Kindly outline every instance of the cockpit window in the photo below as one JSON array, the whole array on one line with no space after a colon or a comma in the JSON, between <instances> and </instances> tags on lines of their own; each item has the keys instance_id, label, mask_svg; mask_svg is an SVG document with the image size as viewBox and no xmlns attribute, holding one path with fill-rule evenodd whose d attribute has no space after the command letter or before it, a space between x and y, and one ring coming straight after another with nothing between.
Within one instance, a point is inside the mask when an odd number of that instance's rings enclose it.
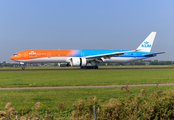
<instances>
[{"instance_id":1,"label":"cockpit window","mask_svg":"<svg viewBox=\"0 0 174 120\"><path fill-rule=\"evenodd\" d=\"M17 56L19 54L14 54L12 55Z\"/></svg>"}]
</instances>

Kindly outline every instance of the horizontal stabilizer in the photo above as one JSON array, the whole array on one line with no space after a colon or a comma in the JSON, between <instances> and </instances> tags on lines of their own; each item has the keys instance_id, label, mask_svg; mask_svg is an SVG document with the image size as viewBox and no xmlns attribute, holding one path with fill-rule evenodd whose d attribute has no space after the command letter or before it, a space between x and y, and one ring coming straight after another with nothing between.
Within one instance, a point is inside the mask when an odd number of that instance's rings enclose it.
<instances>
[{"instance_id":1,"label":"horizontal stabilizer","mask_svg":"<svg viewBox=\"0 0 174 120\"><path fill-rule=\"evenodd\" d=\"M166 53L167 52L159 52L157 53L147 54L143 54L143 56L148 56L153 55L156 54L154 55Z\"/></svg>"}]
</instances>

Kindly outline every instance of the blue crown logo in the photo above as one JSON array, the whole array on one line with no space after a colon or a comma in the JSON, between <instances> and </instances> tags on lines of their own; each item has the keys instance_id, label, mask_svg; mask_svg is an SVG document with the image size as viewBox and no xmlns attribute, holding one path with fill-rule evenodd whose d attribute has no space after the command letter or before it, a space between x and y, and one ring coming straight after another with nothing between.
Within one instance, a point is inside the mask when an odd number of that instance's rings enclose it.
<instances>
[{"instance_id":1,"label":"blue crown logo","mask_svg":"<svg viewBox=\"0 0 174 120\"><path fill-rule=\"evenodd\" d=\"M142 43L142 47L146 48L150 48L151 46L152 45L148 43L150 42L145 41L143 45Z\"/></svg>"}]
</instances>

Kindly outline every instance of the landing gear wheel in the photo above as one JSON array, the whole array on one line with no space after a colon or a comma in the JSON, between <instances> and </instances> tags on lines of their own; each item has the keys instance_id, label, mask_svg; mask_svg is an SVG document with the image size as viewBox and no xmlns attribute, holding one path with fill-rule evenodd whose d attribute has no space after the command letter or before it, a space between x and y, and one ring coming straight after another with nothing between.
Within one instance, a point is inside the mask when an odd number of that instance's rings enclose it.
<instances>
[{"instance_id":1,"label":"landing gear wheel","mask_svg":"<svg viewBox=\"0 0 174 120\"><path fill-rule=\"evenodd\" d=\"M25 70L25 67L22 67L22 70Z\"/></svg>"},{"instance_id":2,"label":"landing gear wheel","mask_svg":"<svg viewBox=\"0 0 174 120\"><path fill-rule=\"evenodd\" d=\"M95 66L95 69L98 69L98 66Z\"/></svg>"},{"instance_id":3,"label":"landing gear wheel","mask_svg":"<svg viewBox=\"0 0 174 120\"><path fill-rule=\"evenodd\" d=\"M98 66L81 66L81 69L98 69Z\"/></svg>"}]
</instances>

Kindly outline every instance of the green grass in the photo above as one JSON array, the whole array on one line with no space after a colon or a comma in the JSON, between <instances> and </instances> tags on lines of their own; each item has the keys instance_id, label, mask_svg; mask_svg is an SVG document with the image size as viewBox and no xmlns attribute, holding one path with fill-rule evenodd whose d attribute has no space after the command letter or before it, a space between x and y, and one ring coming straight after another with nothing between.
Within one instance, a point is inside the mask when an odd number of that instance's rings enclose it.
<instances>
[{"instance_id":1,"label":"green grass","mask_svg":"<svg viewBox=\"0 0 174 120\"><path fill-rule=\"evenodd\" d=\"M161 67L159 68L166 67L174 67L173 65L128 65L126 66L99 66L99 68L158 68Z\"/></svg>"},{"instance_id":2,"label":"green grass","mask_svg":"<svg viewBox=\"0 0 174 120\"><path fill-rule=\"evenodd\" d=\"M1 90L0 93L0 110L5 110L4 106L7 102L11 102L12 103L11 107L16 108L14 109L18 111L22 109L23 110L32 109L34 104L37 102L41 102L41 108L50 110L51 111L57 111L58 109L58 105L63 102L65 103L65 106L66 110L72 108L73 103L79 99L85 99L85 98L90 96L92 97L96 96L99 99L103 101L108 102L109 99L114 98L128 98L126 97L125 97L127 92L126 90L121 90L121 88L87 88L89 89L83 88L85 89L51 89L31 90ZM130 93L129 93L128 97L133 97L137 95L138 95L139 91L144 88L147 89L147 93L146 94L147 96L153 93L158 90L165 90L174 89L174 87L172 86L161 86L158 88L155 87L157 86L152 86L150 87L129 87L129 89Z\"/></svg>"},{"instance_id":3,"label":"green grass","mask_svg":"<svg viewBox=\"0 0 174 120\"><path fill-rule=\"evenodd\" d=\"M51 71L0 71L0 87L21 87L52 86L63 86L96 85L118 85L120 84L125 85L128 81L130 85L131 84L139 84L162 83L173 83L174 79L174 69L117 69L109 70L71 70L59 71L60 70ZM151 87L129 87L130 94L126 97L127 91L120 88L100 88L66 89L51 89L29 90L0 90L0 111L5 110L4 105L8 102L12 103L11 107L13 107L18 111L24 110L25 111L29 109L31 110L36 102L41 102L41 108L39 109L44 109L52 111L58 111L58 107L60 103L65 102L65 110L72 109L73 103L79 99L84 99L90 96L95 96L99 99L106 102L111 98L121 98L126 99L129 97L133 97L138 95L139 91L144 88L147 89L147 96L153 93L158 90L165 90L174 89L174 86L161 86L157 88L153 86ZM140 66L133 66L136 67L142 67ZM53 68L57 69L57 67L53 67ZM115 68L114 66L109 68ZM48 67L48 69L53 69L51 68ZM38 68L41 69L41 67Z\"/></svg>"},{"instance_id":4,"label":"green grass","mask_svg":"<svg viewBox=\"0 0 174 120\"><path fill-rule=\"evenodd\" d=\"M166 67L172 67L170 68L174 67L174 65L131 65L129 66L99 66L99 68L151 68ZM66 67L52 66L41 66L43 67L37 66L32 66L34 67L31 66L29 67L24 67L27 69L80 69L80 67ZM0 67L0 69L23 69L20 67Z\"/></svg>"},{"instance_id":5,"label":"green grass","mask_svg":"<svg viewBox=\"0 0 174 120\"><path fill-rule=\"evenodd\" d=\"M25 67L25 69L80 69L80 67L66 67L52 66L41 66L43 67L37 66L32 66L34 67L31 66L29 67ZM0 67L0 70L7 69L20 69L21 71L22 67Z\"/></svg>"},{"instance_id":6,"label":"green grass","mask_svg":"<svg viewBox=\"0 0 174 120\"><path fill-rule=\"evenodd\" d=\"M132 65L128 66L130 65L125 66L121 66L117 65L118 66L99 66L99 70L101 68L159 68L160 67L161 68L166 67L170 67L170 68L174 67L174 65ZM26 67L26 69L80 69L80 67L72 67L68 66L70 67L66 67L52 66L45 66L41 67ZM21 67L17 67L20 69L21 69Z\"/></svg>"},{"instance_id":7,"label":"green grass","mask_svg":"<svg viewBox=\"0 0 174 120\"><path fill-rule=\"evenodd\" d=\"M123 69L119 70L113 69L115 70L74 70L58 71L60 70L52 71L0 71L1 75L0 76L0 87L20 87L41 86L78 86L85 85L83 86L92 85L116 85L125 84L129 81L129 84L139 84L160 83L173 83L174 79L174 69Z\"/></svg>"}]
</instances>

